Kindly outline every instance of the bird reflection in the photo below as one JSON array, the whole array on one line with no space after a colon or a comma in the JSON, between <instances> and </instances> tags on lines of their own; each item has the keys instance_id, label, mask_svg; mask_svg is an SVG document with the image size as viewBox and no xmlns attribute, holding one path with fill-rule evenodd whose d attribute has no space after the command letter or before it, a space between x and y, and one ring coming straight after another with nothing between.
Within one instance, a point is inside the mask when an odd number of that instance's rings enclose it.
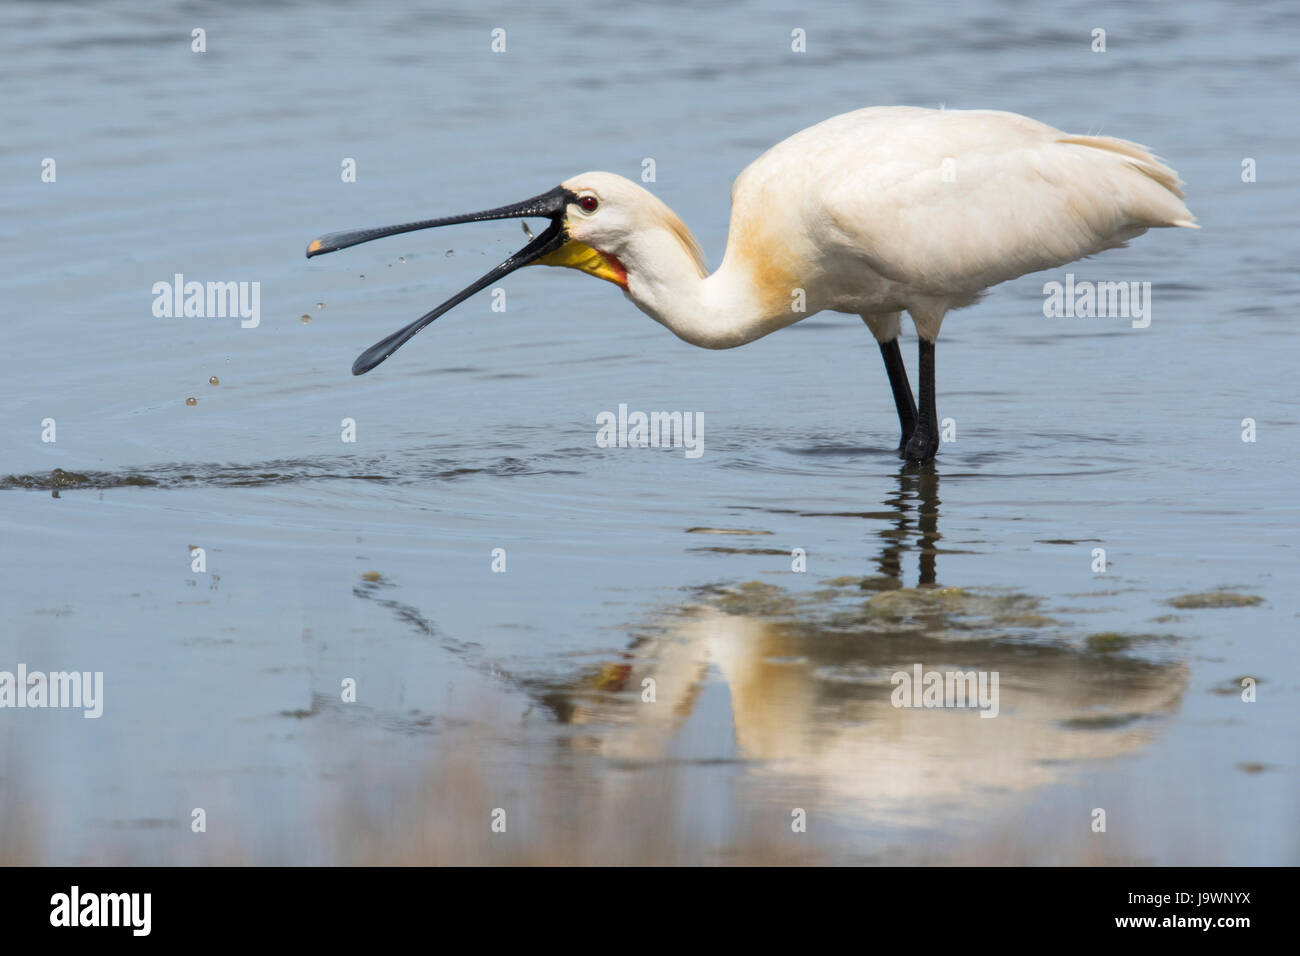
<instances>
[{"instance_id":1,"label":"bird reflection","mask_svg":"<svg viewBox=\"0 0 1300 956\"><path fill-rule=\"evenodd\" d=\"M654 763L693 747L683 730L689 720L694 735L729 709L730 729L710 752L692 751L705 760L740 760L748 781L784 791L795 786L803 803L822 801L842 812L892 821L926 822L942 808L972 811L1073 775L1089 762L1135 752L1158 732L1162 717L1178 709L1187 683L1187 665L1115 634L1093 641L1048 616L1038 599L1025 593L972 591L937 586L936 563L940 543L938 474L903 473L885 501L888 517L873 564L880 574L808 598L760 583L701 591L698 601L668 611L613 661L546 695L558 718L574 726L571 745L614 760ZM918 665L925 671L999 674L997 717L983 720L971 707L900 707L892 697L899 673L913 674ZM903 587L903 567L910 552L919 558L919 586Z\"/></svg>"},{"instance_id":2,"label":"bird reflection","mask_svg":"<svg viewBox=\"0 0 1300 956\"><path fill-rule=\"evenodd\" d=\"M931 469L908 469L899 475L898 486L883 501L896 515L890 527L878 532L884 544L875 560L881 576L896 581L900 587L903 580L902 555L914 544L919 556L919 585L933 585L936 581L936 560L938 543L941 538L938 528L939 505L938 488L939 476Z\"/></svg>"}]
</instances>

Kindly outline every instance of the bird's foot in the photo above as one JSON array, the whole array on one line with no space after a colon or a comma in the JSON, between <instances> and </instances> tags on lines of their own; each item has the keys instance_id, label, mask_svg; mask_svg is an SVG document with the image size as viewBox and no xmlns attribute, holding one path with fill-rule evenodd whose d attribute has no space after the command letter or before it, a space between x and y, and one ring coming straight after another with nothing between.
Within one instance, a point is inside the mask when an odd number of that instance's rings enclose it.
<instances>
[{"instance_id":1,"label":"bird's foot","mask_svg":"<svg viewBox=\"0 0 1300 956\"><path fill-rule=\"evenodd\" d=\"M906 453L909 442L917 431L917 422L915 414L905 417L900 412L900 419L901 435L897 450L897 456L901 459L907 459Z\"/></svg>"},{"instance_id":2,"label":"bird's foot","mask_svg":"<svg viewBox=\"0 0 1300 956\"><path fill-rule=\"evenodd\" d=\"M932 431L917 429L900 451L900 457L909 462L927 462L933 460L938 450L940 442L937 429Z\"/></svg>"}]
</instances>

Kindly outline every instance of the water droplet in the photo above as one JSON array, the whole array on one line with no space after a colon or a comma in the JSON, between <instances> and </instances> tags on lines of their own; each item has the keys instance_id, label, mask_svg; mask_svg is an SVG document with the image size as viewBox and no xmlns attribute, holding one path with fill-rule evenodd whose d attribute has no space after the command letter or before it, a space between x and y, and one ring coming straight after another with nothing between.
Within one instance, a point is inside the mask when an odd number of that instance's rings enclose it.
<instances>
[{"instance_id":1,"label":"water droplet","mask_svg":"<svg viewBox=\"0 0 1300 956\"><path fill-rule=\"evenodd\" d=\"M399 262L404 263L406 261L404 256L399 256Z\"/></svg>"},{"instance_id":2,"label":"water droplet","mask_svg":"<svg viewBox=\"0 0 1300 956\"><path fill-rule=\"evenodd\" d=\"M186 400L186 405L191 407L197 405L197 399L194 397L188 397Z\"/></svg>"},{"instance_id":3,"label":"water droplet","mask_svg":"<svg viewBox=\"0 0 1300 956\"><path fill-rule=\"evenodd\" d=\"M445 254L446 257L452 257L454 254L454 250L450 249L448 249Z\"/></svg>"},{"instance_id":4,"label":"water droplet","mask_svg":"<svg viewBox=\"0 0 1300 956\"><path fill-rule=\"evenodd\" d=\"M318 302L317 304L316 302L316 307L319 311L320 310L325 308L325 304L322 302Z\"/></svg>"},{"instance_id":5,"label":"water droplet","mask_svg":"<svg viewBox=\"0 0 1300 956\"><path fill-rule=\"evenodd\" d=\"M214 375L209 378L209 384L213 386L219 385L219 380L217 376Z\"/></svg>"},{"instance_id":6,"label":"water droplet","mask_svg":"<svg viewBox=\"0 0 1300 956\"><path fill-rule=\"evenodd\" d=\"M365 274L360 274L360 278L363 279L365 278Z\"/></svg>"},{"instance_id":7,"label":"water droplet","mask_svg":"<svg viewBox=\"0 0 1300 956\"><path fill-rule=\"evenodd\" d=\"M304 325L308 323L312 320L309 314L303 314L301 317L301 321Z\"/></svg>"}]
</instances>

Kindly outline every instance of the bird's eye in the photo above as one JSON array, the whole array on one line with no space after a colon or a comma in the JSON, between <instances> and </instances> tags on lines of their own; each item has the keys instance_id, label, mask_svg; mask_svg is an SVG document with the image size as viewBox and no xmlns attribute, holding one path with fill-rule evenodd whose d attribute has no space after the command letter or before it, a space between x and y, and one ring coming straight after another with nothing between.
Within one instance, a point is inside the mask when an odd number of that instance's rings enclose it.
<instances>
[{"instance_id":1,"label":"bird's eye","mask_svg":"<svg viewBox=\"0 0 1300 956\"><path fill-rule=\"evenodd\" d=\"M598 206L598 200L593 196L588 195L580 198L579 204L583 210L589 213L594 212Z\"/></svg>"}]
</instances>

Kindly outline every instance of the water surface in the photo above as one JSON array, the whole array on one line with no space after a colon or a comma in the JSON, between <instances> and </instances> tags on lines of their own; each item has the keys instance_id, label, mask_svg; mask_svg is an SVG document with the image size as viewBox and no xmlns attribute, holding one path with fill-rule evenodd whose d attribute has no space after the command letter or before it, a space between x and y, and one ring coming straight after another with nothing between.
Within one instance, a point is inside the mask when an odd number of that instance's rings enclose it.
<instances>
[{"instance_id":1,"label":"water surface","mask_svg":"<svg viewBox=\"0 0 1300 956\"><path fill-rule=\"evenodd\" d=\"M809 12L766 2L628 10L609 18L528 4L473 11L450 5L6 5L0 13L0 74L15 94L0 105L0 305L11 359L2 383L0 669L104 671L104 714L0 709L0 840L6 862L757 862L1297 863L1296 565L1294 319L1299 304L1296 149L1297 11L1288 5L1031 5L983 0L931 9L824 4ZM946 321L938 351L940 411L957 429L932 470L901 467L891 400L875 344L857 318L826 313L731 353L692 349L640 314L609 285L547 268L510 275L504 314L478 294L364 378L349 375L352 358L522 245L518 225L498 222L406 235L306 262L302 249L315 234L510 203L590 168L636 177L653 157L657 192L684 217L716 265L725 244L730 180L767 145L839 111L890 103L1015 110L1075 132L1119 135L1148 144L1179 169L1202 231L1162 230L1081 264L1008 283ZM914 666L1001 673L1000 715L890 707L891 674ZM1152 282L1153 321L1043 318L1043 283L1077 279ZM187 279L261 282L261 322L153 317L153 283ZM703 412L706 450L597 448L596 415L618 408ZM1244 607L1174 607L1179 597L1219 591L1261 599ZM508 810L507 834L489 832L493 809ZM1241 702L1241 678L1257 679L1257 703ZM790 833L792 809L808 812L808 833ZM194 807L209 815L205 836L190 833ZM206 29L207 53L190 52L193 28ZM807 53L790 52L793 28L807 31ZM494 27L506 29L507 53L490 52ZM1107 29L1107 53L1089 51L1097 26ZM343 158L356 159L357 182L340 181Z\"/></svg>"}]
</instances>

